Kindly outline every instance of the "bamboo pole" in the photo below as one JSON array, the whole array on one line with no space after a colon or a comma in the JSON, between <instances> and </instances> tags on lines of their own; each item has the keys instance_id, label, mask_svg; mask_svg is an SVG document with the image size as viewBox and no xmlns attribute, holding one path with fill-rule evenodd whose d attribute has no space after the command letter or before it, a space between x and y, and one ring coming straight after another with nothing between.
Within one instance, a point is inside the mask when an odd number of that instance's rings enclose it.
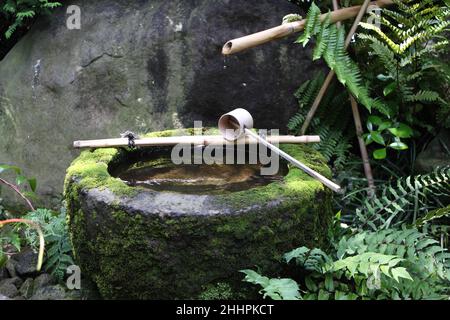
<instances>
[{"instance_id":1,"label":"bamboo pole","mask_svg":"<svg viewBox=\"0 0 450 320\"><path fill-rule=\"evenodd\" d=\"M332 181L307 166L288 154L277 147L268 142L267 140L262 138L257 134L246 128L244 128L246 135L251 137L258 141L274 152L305 172L312 177L319 181L326 186L335 192L339 193L342 192L341 187Z\"/></svg>"},{"instance_id":2,"label":"bamboo pole","mask_svg":"<svg viewBox=\"0 0 450 320\"><path fill-rule=\"evenodd\" d=\"M351 105L353 117L355 125L357 137L360 149L361 157L363 161L363 166L366 178L368 182L369 190L368 194L371 198L375 192L375 188L372 170L370 165L369 158L366 146L362 136L363 133L361 120L357 102L353 96L349 92L349 97ZM353 24L345 43L346 49L351 41L352 36L356 31L357 26L362 18L362 15L358 15L355 21L359 20L358 23ZM334 10L338 10L339 6L337 0L333 0L333 6ZM368 2L367 0L362 4L362 9L366 7L362 13L364 13L367 9ZM336 24L340 27L340 21ZM334 77L334 71L333 74Z\"/></svg>"},{"instance_id":3,"label":"bamboo pole","mask_svg":"<svg viewBox=\"0 0 450 320\"><path fill-rule=\"evenodd\" d=\"M213 136L208 136L184 136L160 137L137 139L134 140L134 145L143 147L154 146L173 146L179 144L208 145L226 145L235 144L235 142L226 140L221 135ZM97 148L120 147L124 147L128 146L129 140L126 138L119 138L115 139L83 140L73 142L73 148ZM281 136L267 136L266 140L271 143L280 144L289 144L312 143L320 142L320 136L315 135L309 136L298 136L285 135ZM236 141L237 143L252 144L257 144L258 140L251 137L245 137Z\"/></svg>"},{"instance_id":4,"label":"bamboo pole","mask_svg":"<svg viewBox=\"0 0 450 320\"><path fill-rule=\"evenodd\" d=\"M222 50L222 54L227 55L233 54L244 50L258 46L277 39L283 38L294 33L302 31L304 28L306 23L306 19L284 24L276 27L252 34L231 40L225 43ZM335 23L339 21L343 21L355 17L359 13L362 6L354 6L345 8L331 12L330 15L330 19L331 23ZM393 4L393 0L378 0L370 2L370 5L375 5L380 7L384 7ZM322 21L326 18L327 14L323 14L319 17Z\"/></svg>"},{"instance_id":5,"label":"bamboo pole","mask_svg":"<svg viewBox=\"0 0 450 320\"><path fill-rule=\"evenodd\" d=\"M307 130L325 94L335 75L335 72L332 70L330 70L317 95L314 100L312 105L306 116L301 128L300 133L301 134L303 135Z\"/></svg>"},{"instance_id":6,"label":"bamboo pole","mask_svg":"<svg viewBox=\"0 0 450 320\"><path fill-rule=\"evenodd\" d=\"M363 161L363 165L366 178L368 182L369 189L368 193L369 197L373 197L375 190L374 180L367 150L364 140L362 137L363 132L361 122L360 116L357 103L354 97L350 94L350 99L352 110L354 120L356 129L357 137L360 149L361 157Z\"/></svg>"}]
</instances>

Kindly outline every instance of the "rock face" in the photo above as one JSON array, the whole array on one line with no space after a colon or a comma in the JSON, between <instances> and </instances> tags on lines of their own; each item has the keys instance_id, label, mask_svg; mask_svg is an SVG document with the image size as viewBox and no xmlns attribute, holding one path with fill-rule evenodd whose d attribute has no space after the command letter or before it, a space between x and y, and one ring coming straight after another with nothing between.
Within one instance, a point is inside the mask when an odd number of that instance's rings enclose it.
<instances>
[{"instance_id":1,"label":"rock face","mask_svg":"<svg viewBox=\"0 0 450 320\"><path fill-rule=\"evenodd\" d=\"M225 281L235 288L242 288L242 275L239 270L257 266L268 273L276 271L282 254L299 246L320 247L323 243L326 229L332 217L330 190L324 190L324 186L295 167L290 168L286 176L268 185L255 187L240 191L215 194L191 194L157 191L126 185L122 180L113 177L108 173L124 161L141 159L152 151L155 156L170 154L170 149L165 148L128 151L113 149L98 149L92 152L84 151L72 164L68 170L65 192L70 231L76 260L83 274L94 281L103 297L109 299L196 299L206 286ZM328 177L331 173L322 156L309 147L302 145L281 145L282 149L312 168ZM169 136L174 133L166 131L155 135Z\"/></svg>"},{"instance_id":2,"label":"rock face","mask_svg":"<svg viewBox=\"0 0 450 320\"><path fill-rule=\"evenodd\" d=\"M221 47L227 40L278 25L284 15L300 10L294 4L281 0L215 1L150 0L98 1L79 0L70 2L81 8L81 30L69 30L66 26L66 7L58 9L51 17L40 18L30 31L9 53L0 63L0 161L21 166L29 176L36 176L40 185L39 192L46 200L59 200L65 170L77 153L71 148L72 140L117 137L122 131L146 132L182 126L191 127L194 120L203 120L205 125L215 125L219 116L235 107L249 108L259 128L285 128L288 118L296 110L296 102L293 96L294 90L318 68L312 64L307 51L293 43L295 37L269 44L225 59L221 54Z\"/></svg>"}]
</instances>

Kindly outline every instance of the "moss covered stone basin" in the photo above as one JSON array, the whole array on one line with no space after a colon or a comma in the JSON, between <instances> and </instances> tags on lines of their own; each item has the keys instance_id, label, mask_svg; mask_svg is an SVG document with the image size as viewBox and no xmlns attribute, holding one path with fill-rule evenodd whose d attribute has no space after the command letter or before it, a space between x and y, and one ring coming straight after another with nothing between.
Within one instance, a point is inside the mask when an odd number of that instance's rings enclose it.
<instances>
[{"instance_id":1,"label":"moss covered stone basin","mask_svg":"<svg viewBox=\"0 0 450 320\"><path fill-rule=\"evenodd\" d=\"M325 230L331 218L331 194L319 183L296 168L282 162L279 174L269 180L258 177L252 167L212 169L219 178L209 173L202 174L185 167L168 168L167 162L157 160L168 158L171 148L150 148L131 150L109 148L83 151L67 171L65 190L69 218L68 222L77 262L80 266L83 274L94 281L103 297L110 299L129 298L154 299L197 298L207 288L218 283L228 283L232 288L241 286L242 275L237 270L258 266L266 273L275 272L282 254L299 246L320 246L324 240ZM281 148L323 175L330 176L330 172L320 154L305 145L281 145ZM147 178L165 182L179 176L184 177L180 188L171 184L154 187L136 183L141 175ZM229 176L231 188L221 188L220 175ZM154 136L174 136L174 130L150 134ZM192 175L186 188L185 175ZM153 159L146 164L142 166L142 159Z\"/></svg>"}]
</instances>

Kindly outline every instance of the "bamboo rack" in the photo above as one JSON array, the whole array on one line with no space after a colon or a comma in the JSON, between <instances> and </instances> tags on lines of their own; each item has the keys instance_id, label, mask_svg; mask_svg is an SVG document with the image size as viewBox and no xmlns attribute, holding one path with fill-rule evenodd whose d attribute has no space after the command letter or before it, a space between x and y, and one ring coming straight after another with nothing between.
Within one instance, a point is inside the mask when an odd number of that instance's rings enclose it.
<instances>
[{"instance_id":1,"label":"bamboo rack","mask_svg":"<svg viewBox=\"0 0 450 320\"><path fill-rule=\"evenodd\" d=\"M207 136L202 136L184 136L162 137L135 139L133 144L136 146L143 146L147 147L152 146L173 146L179 144L206 145L232 145L236 143L254 144L258 143L257 139L247 136L237 140L238 141L229 141L225 139L221 135ZM83 140L75 141L73 143L73 148L97 148L120 147L125 147L129 145L129 138L115 138L113 139ZM267 136L266 138L267 142L274 144L291 144L312 143L316 143L320 142L320 136L316 135L295 136L289 135L283 135L281 136Z\"/></svg>"},{"instance_id":2,"label":"bamboo rack","mask_svg":"<svg viewBox=\"0 0 450 320\"><path fill-rule=\"evenodd\" d=\"M302 31L304 28L306 23L306 19L284 24L276 27L242 37L231 40L225 43L222 50L222 54L227 55L233 54L251 48L258 46L271 41L285 37L294 33ZM361 7L362 6L358 5L330 12L330 19L331 23L334 23L356 17L360 11ZM375 5L379 7L383 7L394 4L392 0L378 0L370 2L370 5ZM320 19L323 21L329 13L320 15Z\"/></svg>"}]
</instances>

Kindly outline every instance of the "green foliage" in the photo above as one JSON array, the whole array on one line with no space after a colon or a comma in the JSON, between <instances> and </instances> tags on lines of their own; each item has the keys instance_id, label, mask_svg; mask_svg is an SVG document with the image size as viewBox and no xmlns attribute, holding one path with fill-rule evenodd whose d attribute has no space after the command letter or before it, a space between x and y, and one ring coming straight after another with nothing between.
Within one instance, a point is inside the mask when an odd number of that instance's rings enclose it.
<instances>
[{"instance_id":1,"label":"green foliage","mask_svg":"<svg viewBox=\"0 0 450 320\"><path fill-rule=\"evenodd\" d=\"M401 178L394 182L383 185L378 185L376 193L373 197L367 197L367 189L360 189L346 195L346 198L351 198L355 209L355 213L353 224L363 228L368 227L374 230L389 228L407 223L415 223L417 219L426 216L428 211L443 207L450 201L450 167L447 166L436 170L430 174L411 176L405 178Z\"/></svg>"},{"instance_id":2,"label":"green foliage","mask_svg":"<svg viewBox=\"0 0 450 320\"><path fill-rule=\"evenodd\" d=\"M369 110L376 109L389 117L389 110L378 100L371 99L367 86L363 82L362 76L356 63L350 58L345 47L345 30L343 26L339 27L330 23L329 16L321 22L320 16L321 12L318 6L312 3L307 15L307 20L303 34L295 41L305 46L313 37L316 41L313 56L313 61L323 57L330 68L335 72L338 79L351 93L360 102Z\"/></svg>"},{"instance_id":3,"label":"green foliage","mask_svg":"<svg viewBox=\"0 0 450 320\"><path fill-rule=\"evenodd\" d=\"M6 0L2 7L0 7L0 15L2 15L11 22L5 34L6 39L10 38L17 28L23 25L26 20L33 18L38 15L45 14L49 14L51 10L63 5L59 2L44 0Z\"/></svg>"},{"instance_id":4,"label":"green foliage","mask_svg":"<svg viewBox=\"0 0 450 320\"><path fill-rule=\"evenodd\" d=\"M72 249L66 224L66 213L64 207L61 210L58 214L46 209L37 209L36 211L28 213L24 218L37 222L42 226L46 244L46 253L44 266L45 270L49 272L54 276L61 281L65 276L67 267L74 264L72 257ZM25 230L24 233L26 238L34 248L38 246L38 239L35 233Z\"/></svg>"},{"instance_id":5,"label":"green foliage","mask_svg":"<svg viewBox=\"0 0 450 320\"><path fill-rule=\"evenodd\" d=\"M0 227L0 268L5 264L7 260L7 256L5 250L4 250L6 246L10 245L14 247L17 251L20 251L21 247L21 241L20 236L9 227L8 226L4 227Z\"/></svg>"},{"instance_id":6,"label":"green foliage","mask_svg":"<svg viewBox=\"0 0 450 320\"><path fill-rule=\"evenodd\" d=\"M10 165L2 164L0 164L0 174L4 173L5 172L13 172L15 175L15 181L18 186L22 185L26 183L30 188L32 192L35 192L37 185L37 183L36 178L29 178L23 175L22 171L19 167Z\"/></svg>"},{"instance_id":7,"label":"green foliage","mask_svg":"<svg viewBox=\"0 0 450 320\"><path fill-rule=\"evenodd\" d=\"M425 216L419 219L415 222L415 226L420 227L424 225L426 223L428 223L434 220L450 216L450 205L447 205L447 206L443 208L439 208L428 212Z\"/></svg>"},{"instance_id":8,"label":"green foliage","mask_svg":"<svg viewBox=\"0 0 450 320\"><path fill-rule=\"evenodd\" d=\"M450 111L449 103L444 99L446 95L449 72L446 56L449 42L444 35L450 23L449 19L450 11L447 4L442 1L424 0L394 0L396 6L392 8L384 8L379 19L373 17L380 22L380 26L372 24L361 22L360 26L367 30L367 33L360 33L359 37L369 48L370 70L364 73L371 77L376 76L377 82L374 78L368 80L374 85L374 90L380 92L384 98L385 104L389 106L391 115L406 122L412 126L420 126L432 131L433 127L419 117L420 112L433 112L437 117L439 123L448 126Z\"/></svg>"},{"instance_id":9,"label":"green foliage","mask_svg":"<svg viewBox=\"0 0 450 320\"><path fill-rule=\"evenodd\" d=\"M371 114L363 111L368 131L363 137L368 145L374 146L373 155L375 159L386 159L389 150L405 150L409 147L408 153L395 153L394 161L388 158L374 166L374 173L388 173L378 179L375 194L368 197L368 189L358 187L365 180L353 174L348 178L353 186L340 203L346 203L343 213L351 227L341 228L340 213L328 233L331 247L318 249L298 248L284 255L286 262L296 266L295 272L281 277L268 277L252 270L244 270L246 281L262 287L261 292L266 298L279 299L450 299L450 255L445 249L450 234L449 217L450 167L438 168L430 174L410 176L419 138L427 131L433 134L439 125L448 126L449 105L446 99L450 74L447 56L448 41L445 37L449 23L449 8L441 1L394 0L396 5L383 10L380 28L373 24L361 23L368 33L359 34L351 48L357 51L355 57L365 57L358 65L351 60L344 47L345 30L329 23L329 18L319 21L320 10L314 3L310 6L304 32L296 41L305 45L314 39L313 61L322 57L336 74L339 81L364 105ZM322 143L316 147L330 160L342 158L340 167L351 172L350 142L343 137L354 138L347 129L345 112L350 109L344 90L334 92L332 88L324 97L311 124L312 131L321 135ZM303 84L295 95L299 101L299 112L289 121L288 128L297 134L324 80L322 74ZM343 157L337 143L347 144L347 154ZM368 85L379 98L370 99ZM321 132L326 130L333 133L331 140ZM343 1L342 5L354 5L353 1ZM324 141L332 147L323 148ZM411 139L410 147L406 143L406 139ZM343 102L338 102L341 93Z\"/></svg>"},{"instance_id":10,"label":"green foliage","mask_svg":"<svg viewBox=\"0 0 450 320\"><path fill-rule=\"evenodd\" d=\"M447 4L437 1L396 0L393 8L383 9L380 20L373 12L374 21L380 21L381 27L361 21L361 26L369 32L360 34L353 49L357 49L356 57L363 57L364 62L355 63L346 51L344 42L345 36L344 26L339 27L329 22L329 17L321 21L319 17L321 12L318 6L312 3L309 8L304 33L296 40L305 46L312 39L316 40L313 52L313 60L323 58L354 97L374 115L366 121L369 132L365 135L366 143L377 145L371 152L375 159L384 159L389 155L388 150L406 150L409 146L402 140L421 135L419 130L424 128L435 134L436 127L430 119L430 115L434 115L441 126L450 126L450 104L444 99L448 94L448 84L450 73L446 57L449 41L442 36L450 23L448 18L450 11ZM304 119L304 114L297 115L290 123L291 127L297 127ZM377 94L378 98L371 99L368 85L371 92ZM346 5L354 4L347 1Z\"/></svg>"},{"instance_id":11,"label":"green foliage","mask_svg":"<svg viewBox=\"0 0 450 320\"><path fill-rule=\"evenodd\" d=\"M369 132L363 135L366 144L368 145L373 142L384 147L374 150L373 155L374 159L382 159L386 158L387 152L387 148L398 150L405 150L409 148L405 143L400 140L403 138L411 138L413 134L413 129L404 123L395 122L388 120L383 120L377 116L369 116L367 120L367 127Z\"/></svg>"},{"instance_id":12,"label":"green foliage","mask_svg":"<svg viewBox=\"0 0 450 320\"><path fill-rule=\"evenodd\" d=\"M391 229L372 232L360 232L356 234L342 237L330 254L318 249L298 248L285 254L284 258L287 263L294 262L301 272L298 281L288 278L281 279L265 277L252 270L244 270L246 276L244 280L262 287L261 293L273 299L315 299L322 300L385 299L449 299L448 286L450 282L450 254L441 248L436 241L415 229L404 229L398 230Z\"/></svg>"},{"instance_id":13,"label":"green foliage","mask_svg":"<svg viewBox=\"0 0 450 320\"><path fill-rule=\"evenodd\" d=\"M338 83L333 82L322 100L315 117L310 124L311 132L313 132L321 137L321 142L311 146L321 152L328 161L338 170L342 169L349 156L349 150L351 147L351 141L354 137L354 131L351 116L351 110L347 94ZM305 119L307 112L311 106L324 80L324 75L319 73L311 80L307 81L299 88L295 94L299 104L299 110L290 120L287 128L295 134L299 134L301 126ZM331 107L333 112L328 112Z\"/></svg>"},{"instance_id":14,"label":"green foliage","mask_svg":"<svg viewBox=\"0 0 450 320\"><path fill-rule=\"evenodd\" d=\"M259 285L263 288L259 293L263 293L263 297L269 297L275 300L296 300L300 299L300 296L298 284L292 279L269 279L268 277L262 276L256 272L252 270L240 270L246 275L244 280L250 283Z\"/></svg>"},{"instance_id":15,"label":"green foliage","mask_svg":"<svg viewBox=\"0 0 450 320\"><path fill-rule=\"evenodd\" d=\"M72 257L72 250L66 225L66 215L64 205L58 214L46 209L38 209L27 214L21 218L36 222L43 230L46 247L46 258L44 268L61 281L64 277L68 266L74 264ZM35 231L28 228L24 228L23 225L19 225L14 228L5 227L0 230L0 258L4 260L4 256L3 248L7 245L11 245L15 247L17 251L20 251L22 244L21 236L36 250L39 246L39 238ZM18 186L27 183L34 194L37 185L36 178L28 178L23 175L21 169L15 166L7 165L0 165L0 173L10 171L16 175L15 181L17 186L8 183L6 180L0 179L0 182L5 184L23 195L26 194L18 190ZM0 206L0 212L4 217L0 218L11 218L9 214Z\"/></svg>"}]
</instances>

